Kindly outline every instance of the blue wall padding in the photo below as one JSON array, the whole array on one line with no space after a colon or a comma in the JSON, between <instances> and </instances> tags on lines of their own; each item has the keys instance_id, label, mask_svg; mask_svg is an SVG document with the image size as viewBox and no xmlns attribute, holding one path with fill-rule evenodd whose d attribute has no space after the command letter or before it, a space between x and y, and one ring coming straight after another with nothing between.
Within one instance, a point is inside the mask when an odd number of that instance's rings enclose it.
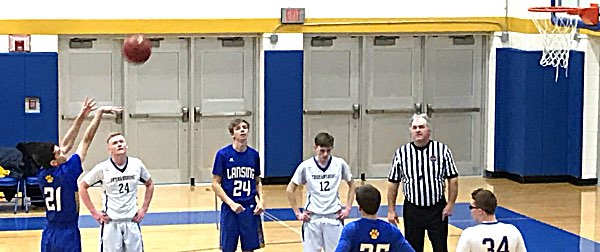
<instances>
[{"instance_id":1,"label":"blue wall padding","mask_svg":"<svg viewBox=\"0 0 600 252\"><path fill-rule=\"evenodd\" d=\"M17 143L25 139L25 119L24 115L25 73L25 57L20 54L13 54L1 53L0 58L0 115L2 118L0 128L0 146L9 147L15 147Z\"/></svg>"},{"instance_id":2,"label":"blue wall padding","mask_svg":"<svg viewBox=\"0 0 600 252\"><path fill-rule=\"evenodd\" d=\"M538 63L541 56L541 51L525 51L508 48L498 48L496 58L496 88L495 161L495 171L502 171L524 176L535 176L568 175L581 178L581 163L583 104L583 76L584 54L580 52L571 52L568 76L564 75L564 70L560 69L558 81L555 82L556 69L552 67L541 67Z\"/></svg>"},{"instance_id":3,"label":"blue wall padding","mask_svg":"<svg viewBox=\"0 0 600 252\"><path fill-rule=\"evenodd\" d=\"M58 141L58 62L57 53L0 53L0 98L1 102L0 113L3 119L0 128L0 146L15 147L18 142L39 141ZM25 114L25 97L39 97L41 102L41 113Z\"/></svg>"},{"instance_id":4,"label":"blue wall padding","mask_svg":"<svg viewBox=\"0 0 600 252\"><path fill-rule=\"evenodd\" d=\"M303 51L265 51L264 68L265 66L265 98L264 102L265 108L265 126L264 130L265 144L264 152L265 166L265 177L285 177L292 176L298 164L302 161L303 135L303 55Z\"/></svg>"},{"instance_id":5,"label":"blue wall padding","mask_svg":"<svg viewBox=\"0 0 600 252\"><path fill-rule=\"evenodd\" d=\"M33 54L27 54L26 74L25 79L27 96L40 97L41 109L41 114L25 114L26 130L26 137L27 141L52 141L58 145L58 60L57 53L35 53Z\"/></svg>"}]
</instances>

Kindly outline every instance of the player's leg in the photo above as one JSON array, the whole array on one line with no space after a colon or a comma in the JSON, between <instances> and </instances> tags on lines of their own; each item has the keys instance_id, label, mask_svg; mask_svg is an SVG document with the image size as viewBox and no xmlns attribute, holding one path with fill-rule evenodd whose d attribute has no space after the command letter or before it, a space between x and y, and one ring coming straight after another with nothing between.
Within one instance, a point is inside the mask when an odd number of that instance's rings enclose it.
<instances>
[{"instance_id":1,"label":"player's leg","mask_svg":"<svg viewBox=\"0 0 600 252\"><path fill-rule=\"evenodd\" d=\"M76 227L62 228L60 229L54 234L55 238L56 244L55 248L59 248L54 250L52 251L73 252L81 252L81 237L80 233L79 228L75 226Z\"/></svg>"},{"instance_id":2,"label":"player's leg","mask_svg":"<svg viewBox=\"0 0 600 252\"><path fill-rule=\"evenodd\" d=\"M423 252L424 246L424 241L425 229L422 223L423 217L420 209L416 206L409 202L405 200L403 207L403 217L405 232L405 236L407 240L416 252Z\"/></svg>"},{"instance_id":3,"label":"player's leg","mask_svg":"<svg viewBox=\"0 0 600 252\"><path fill-rule=\"evenodd\" d=\"M312 219L303 223L302 230L302 244L304 252L320 252L324 246L324 242L322 228L322 224L321 219Z\"/></svg>"},{"instance_id":4,"label":"player's leg","mask_svg":"<svg viewBox=\"0 0 600 252\"><path fill-rule=\"evenodd\" d=\"M54 231L53 229L46 226L43 231L42 233L41 246L41 252L51 252L52 250L52 242L51 242L53 239Z\"/></svg>"},{"instance_id":5,"label":"player's leg","mask_svg":"<svg viewBox=\"0 0 600 252\"><path fill-rule=\"evenodd\" d=\"M103 224L101 228L101 251L106 252L123 251L123 237L121 234L120 222L111 221L111 222Z\"/></svg>"},{"instance_id":6,"label":"player's leg","mask_svg":"<svg viewBox=\"0 0 600 252\"><path fill-rule=\"evenodd\" d=\"M448 217L442 222L441 218L443 210L446 204L446 200L442 200L430 208L430 213L426 223L428 223L427 230L428 236L431 243L434 251L448 251L447 245L448 231Z\"/></svg>"},{"instance_id":7,"label":"player's leg","mask_svg":"<svg viewBox=\"0 0 600 252\"><path fill-rule=\"evenodd\" d=\"M132 222L125 222L124 224L123 241L125 249L125 251L143 251L143 243L141 233L141 229L138 223Z\"/></svg>"},{"instance_id":8,"label":"player's leg","mask_svg":"<svg viewBox=\"0 0 600 252\"><path fill-rule=\"evenodd\" d=\"M221 225L220 234L220 247L223 252L234 252L237 248L238 243L238 239L240 235L240 229L239 224L236 213L232 211L230 207L226 204L222 204L221 210L220 221Z\"/></svg>"},{"instance_id":9,"label":"player's leg","mask_svg":"<svg viewBox=\"0 0 600 252\"><path fill-rule=\"evenodd\" d=\"M324 245L324 252L331 252L335 251L341 235L344 226L341 220L335 219L323 219L324 221L323 229Z\"/></svg>"},{"instance_id":10,"label":"player's leg","mask_svg":"<svg viewBox=\"0 0 600 252\"><path fill-rule=\"evenodd\" d=\"M240 224L240 230L244 230L240 234L241 247L243 251L252 251L264 247L264 237L262 227L262 220L260 215L253 215L254 207L252 206L244 206L246 210L238 215L238 219Z\"/></svg>"}]
</instances>

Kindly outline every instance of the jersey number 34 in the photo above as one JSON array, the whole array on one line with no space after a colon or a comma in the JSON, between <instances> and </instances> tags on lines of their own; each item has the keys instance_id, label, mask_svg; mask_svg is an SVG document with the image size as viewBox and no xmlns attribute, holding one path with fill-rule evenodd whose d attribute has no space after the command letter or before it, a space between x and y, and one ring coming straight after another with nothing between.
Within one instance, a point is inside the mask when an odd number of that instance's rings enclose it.
<instances>
[{"instance_id":1,"label":"jersey number 34","mask_svg":"<svg viewBox=\"0 0 600 252\"><path fill-rule=\"evenodd\" d=\"M44 187L45 204L46 204L47 211L61 211L61 187L54 188L52 187Z\"/></svg>"}]
</instances>

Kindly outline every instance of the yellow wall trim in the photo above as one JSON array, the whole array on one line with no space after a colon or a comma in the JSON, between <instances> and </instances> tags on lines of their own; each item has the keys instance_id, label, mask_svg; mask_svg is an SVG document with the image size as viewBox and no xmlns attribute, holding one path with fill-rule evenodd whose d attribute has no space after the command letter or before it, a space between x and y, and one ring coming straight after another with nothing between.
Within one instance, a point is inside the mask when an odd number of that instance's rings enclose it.
<instances>
[{"instance_id":1,"label":"yellow wall trim","mask_svg":"<svg viewBox=\"0 0 600 252\"><path fill-rule=\"evenodd\" d=\"M335 19L331 18L307 19L305 25L279 25L279 19L136 19L132 20L122 19L107 19L63 20L50 19L40 20L0 20L0 34L40 34L45 35L80 34L223 34L252 34L271 33L275 31L279 33L390 33L471 32L483 32L508 31L524 33L537 33L537 30L531 21L526 19L497 17L470 17L468 18L354 18Z\"/></svg>"}]
</instances>

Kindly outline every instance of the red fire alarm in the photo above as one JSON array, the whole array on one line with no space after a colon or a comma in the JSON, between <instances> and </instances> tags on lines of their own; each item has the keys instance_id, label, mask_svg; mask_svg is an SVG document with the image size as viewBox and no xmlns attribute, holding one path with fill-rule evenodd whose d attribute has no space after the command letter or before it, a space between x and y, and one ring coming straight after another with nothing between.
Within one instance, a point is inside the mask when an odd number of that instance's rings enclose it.
<instances>
[{"instance_id":1,"label":"red fire alarm","mask_svg":"<svg viewBox=\"0 0 600 252\"><path fill-rule=\"evenodd\" d=\"M31 36L28 34L10 34L9 37L9 52L30 52L31 50Z\"/></svg>"}]
</instances>

